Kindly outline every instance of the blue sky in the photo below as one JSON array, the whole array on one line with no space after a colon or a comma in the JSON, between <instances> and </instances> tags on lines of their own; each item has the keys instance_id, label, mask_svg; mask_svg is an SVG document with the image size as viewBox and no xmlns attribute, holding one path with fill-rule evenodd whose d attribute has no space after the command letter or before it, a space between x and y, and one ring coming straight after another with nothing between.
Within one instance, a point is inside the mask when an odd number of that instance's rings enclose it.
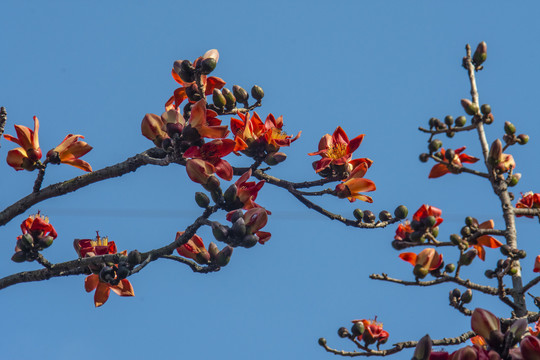
<instances>
[{"instance_id":1,"label":"blue sky","mask_svg":"<svg viewBox=\"0 0 540 360\"><path fill-rule=\"evenodd\" d=\"M404 204L413 212L424 202L443 209L442 240L459 231L467 214L503 226L498 201L485 181L468 175L426 179L432 164L421 164L417 158L425 150L427 137L416 131L433 116L462 115L459 99L469 97L468 77L460 65L466 43L488 42L487 68L477 76L481 103L491 103L496 121L486 130L490 141L502 136L504 120L514 122L519 132L531 135L529 145L511 149L523 178L514 193L538 190L539 123L535 116L539 84L538 4L531 1L504 5L487 1L465 2L344 1L333 4L321 1L273 2L100 1L4 1L1 6L0 104L8 110L6 133L13 134L13 124L31 125L34 114L40 118L40 144L45 151L57 145L67 133L82 134L94 148L85 158L96 169L117 163L152 146L140 133L140 122L145 113L160 113L176 85L169 72L176 59L194 59L213 47L221 52L215 75L249 89L254 83L263 87L266 94L258 114L284 115L286 132L303 134L286 152L289 159L271 173L293 181L317 179L307 153L315 151L320 138L341 125L351 137L367 134L355 155L375 160L366 176L377 184L373 205L323 197L321 204L350 218L355 207L377 212ZM46 359L120 357L261 359L290 358L325 359L331 357L316 344L322 335L332 347L354 350L336 335L336 330L353 319L378 317L390 335L389 343L418 339L428 332L433 338L454 337L469 329L469 320L448 306L448 286L417 289L371 281L367 275L381 272L412 280L411 268L390 245L396 227L371 231L347 228L304 208L283 190L264 185L257 202L274 212L266 228L274 234L268 244L250 249L236 249L230 264L217 274L193 274L187 267L163 260L153 263L131 279L137 297L121 299L113 294L105 306L94 309L91 295L84 291L82 276L14 286L0 292L3 307L0 355L7 359ZM93 237L96 229L116 242L119 249L149 250L170 241L199 214L192 195L201 188L189 181L183 168L146 166L131 174L91 186L64 197L47 200L0 229L1 276L38 267L36 263L14 264L10 260L22 220L39 210L48 215L60 236L43 254L55 263L74 258L72 239ZM35 173L14 171L1 161L2 209L31 191ZM526 280L531 278L534 258L538 253L536 220L518 219L519 242L530 254L522 263ZM445 147L467 146L468 154L481 156L475 133L442 140ZM500 253L489 249L485 264L474 263L463 275L490 284L482 275L487 266L493 267ZM80 170L59 166L48 169L44 186L82 174ZM508 317L508 309L488 298L475 294L471 307L481 306ZM249 158L231 158L232 165L247 166ZM13 146L2 139L0 157ZM212 234L205 228L199 234L209 243ZM394 358L408 358L409 352ZM448 253L449 262L457 255Z\"/></svg>"}]
</instances>

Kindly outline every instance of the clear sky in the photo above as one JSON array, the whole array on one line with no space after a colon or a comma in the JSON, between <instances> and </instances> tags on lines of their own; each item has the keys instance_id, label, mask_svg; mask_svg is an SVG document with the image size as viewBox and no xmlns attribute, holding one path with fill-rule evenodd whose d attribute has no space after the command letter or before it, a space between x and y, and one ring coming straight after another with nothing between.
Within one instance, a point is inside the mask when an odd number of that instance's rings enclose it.
<instances>
[{"instance_id":1,"label":"clear sky","mask_svg":"<svg viewBox=\"0 0 540 360\"><path fill-rule=\"evenodd\" d=\"M496 121L487 131L490 141L502 136L504 120L514 122L519 132L531 135L528 146L511 149L523 177L515 192L540 191L538 162L540 125L537 116L540 52L537 2L436 1L295 1L152 1L3 1L0 7L0 105L8 108L7 134L14 134L13 124L31 126L34 114L40 118L40 143L44 152L58 144L67 133L82 134L94 148L85 158L96 170L121 161L152 146L140 133L140 122L145 113L160 113L176 85L169 72L176 59L193 59L216 47L221 55L215 75L249 89L254 83L263 87L266 94L258 114L284 115L286 132L303 134L286 152L290 158L271 173L293 181L318 179L306 154L317 150L319 139L341 125L351 137L367 134L355 155L375 160L366 176L377 184L373 205L323 197L321 204L350 218L355 207L379 212L405 203L413 213L423 202L443 209L442 240L460 229L467 214L482 220L494 219L497 228L503 224L497 199L485 180L464 174L427 181L431 164L420 164L417 155L426 150L427 138L416 130L431 118L464 114L458 101L469 96L468 78L460 65L466 43L488 42L488 59L484 70L477 76L481 103L491 103ZM469 320L448 306L448 291L455 287L410 288L368 280L369 273L381 273L412 280L411 266L399 259L390 245L396 226L372 231L347 228L305 208L284 191L265 184L257 201L273 212L266 228L273 235L267 245L235 250L230 264L214 275L193 274L186 266L164 260L153 263L131 279L137 297L124 299L113 294L103 308L94 308L92 296L84 291L83 276L16 285L0 292L2 308L0 351L1 359L64 359L127 358L322 359L333 358L316 344L322 335L332 347L354 350L349 343L338 338L335 330L355 319L378 317L390 335L389 343L418 339L429 332L433 338L454 337L469 329ZM170 241L200 214L192 195L201 189L187 178L184 168L147 166L128 175L91 186L64 197L47 200L0 228L0 276L40 267L33 263L16 264L10 261L21 221L39 210L48 215L60 236L43 254L55 263L74 259L72 239L93 237L96 230L115 241L119 249L150 250ZM30 192L36 173L16 172L1 160L0 179L2 209ZM519 241L530 255L523 261L524 279L531 279L534 257L539 254L537 220L518 219ZM462 275L492 285L482 274L488 265L493 268L500 252L488 249L486 264L473 263ZM475 133L442 140L445 147L468 146L467 154L481 156ZM83 174L78 168L49 167L44 186ZM470 308L480 306L508 317L508 308L476 293ZM1 140L0 157L5 157L12 144ZM233 165L248 166L249 158L231 158ZM208 244L212 237L207 228L199 233ZM456 253L448 253L447 262L455 261ZM410 358L409 352L394 358Z\"/></svg>"}]
</instances>

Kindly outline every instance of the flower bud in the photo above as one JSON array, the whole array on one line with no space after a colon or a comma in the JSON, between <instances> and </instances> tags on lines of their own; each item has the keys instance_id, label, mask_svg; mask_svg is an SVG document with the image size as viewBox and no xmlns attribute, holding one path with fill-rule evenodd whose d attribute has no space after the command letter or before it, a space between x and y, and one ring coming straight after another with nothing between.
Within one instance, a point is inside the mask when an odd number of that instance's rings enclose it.
<instances>
[{"instance_id":1,"label":"flower bud","mask_svg":"<svg viewBox=\"0 0 540 360\"><path fill-rule=\"evenodd\" d=\"M407 248L407 244L405 241L399 240L393 240L391 243L392 247L396 250L401 250Z\"/></svg>"},{"instance_id":2,"label":"flower bud","mask_svg":"<svg viewBox=\"0 0 540 360\"><path fill-rule=\"evenodd\" d=\"M252 235L247 235L242 239L242 243L240 245L246 248L250 248L256 245L259 240L258 236L254 234L250 234Z\"/></svg>"},{"instance_id":3,"label":"flower bud","mask_svg":"<svg viewBox=\"0 0 540 360\"><path fill-rule=\"evenodd\" d=\"M318 344L321 346L325 346L327 342L326 339L321 337L321 338L318 339Z\"/></svg>"},{"instance_id":4,"label":"flower bud","mask_svg":"<svg viewBox=\"0 0 540 360\"><path fill-rule=\"evenodd\" d=\"M451 273L454 272L455 268L455 264L451 263L445 266L445 270L447 273Z\"/></svg>"},{"instance_id":5,"label":"flower bud","mask_svg":"<svg viewBox=\"0 0 540 360\"><path fill-rule=\"evenodd\" d=\"M214 242L210 242L209 246L208 247L208 251L210 255L210 258L212 262L215 261L216 257L220 250Z\"/></svg>"},{"instance_id":6,"label":"flower bud","mask_svg":"<svg viewBox=\"0 0 540 360\"><path fill-rule=\"evenodd\" d=\"M246 227L245 222L243 218L238 218L233 224L231 228L232 237L233 236L240 239L244 237L246 234Z\"/></svg>"},{"instance_id":7,"label":"flower bud","mask_svg":"<svg viewBox=\"0 0 540 360\"><path fill-rule=\"evenodd\" d=\"M236 99L232 92L228 89L227 88L223 88L221 91L226 100L226 106L229 108L234 108L236 104Z\"/></svg>"},{"instance_id":8,"label":"flower bud","mask_svg":"<svg viewBox=\"0 0 540 360\"><path fill-rule=\"evenodd\" d=\"M511 122L507 121L504 124L504 129L505 133L509 135L513 135L516 131L516 129L514 125Z\"/></svg>"},{"instance_id":9,"label":"flower bud","mask_svg":"<svg viewBox=\"0 0 540 360\"><path fill-rule=\"evenodd\" d=\"M344 327L342 327L338 329L338 336L342 338L346 338L350 336L350 334L348 330Z\"/></svg>"},{"instance_id":10,"label":"flower bud","mask_svg":"<svg viewBox=\"0 0 540 360\"><path fill-rule=\"evenodd\" d=\"M142 261L141 255L139 251L137 250L133 250L128 253L127 260L128 264L133 267L141 263Z\"/></svg>"},{"instance_id":11,"label":"flower bud","mask_svg":"<svg viewBox=\"0 0 540 360\"><path fill-rule=\"evenodd\" d=\"M514 336L514 338L517 342L524 335L527 330L528 324L527 319L525 318L521 318L516 320L515 320L507 331L507 332L511 332Z\"/></svg>"},{"instance_id":12,"label":"flower bud","mask_svg":"<svg viewBox=\"0 0 540 360\"><path fill-rule=\"evenodd\" d=\"M195 76L194 69L192 63L188 60L178 60L174 62L173 67L174 70L178 75L181 79L183 81L187 83L190 83L195 81Z\"/></svg>"},{"instance_id":13,"label":"flower bud","mask_svg":"<svg viewBox=\"0 0 540 360\"><path fill-rule=\"evenodd\" d=\"M226 99L222 92L218 89L214 89L213 92L213 97L212 95L213 103L214 105L219 108L223 108L227 103Z\"/></svg>"},{"instance_id":14,"label":"flower bud","mask_svg":"<svg viewBox=\"0 0 540 360\"><path fill-rule=\"evenodd\" d=\"M216 259L216 264L221 267L226 266L230 261L232 255L233 249L232 247L227 245L217 254Z\"/></svg>"},{"instance_id":15,"label":"flower bud","mask_svg":"<svg viewBox=\"0 0 540 360\"><path fill-rule=\"evenodd\" d=\"M424 231L417 230L410 234L410 237L411 241L419 243L424 243L426 240L424 234L425 234Z\"/></svg>"},{"instance_id":16,"label":"flower bud","mask_svg":"<svg viewBox=\"0 0 540 360\"><path fill-rule=\"evenodd\" d=\"M402 205L401 205L397 207L394 212L395 217L399 219L404 219L407 217L408 213L408 209L406 206Z\"/></svg>"},{"instance_id":17,"label":"flower bud","mask_svg":"<svg viewBox=\"0 0 540 360\"><path fill-rule=\"evenodd\" d=\"M454 245L458 245L462 242L462 238L457 234L454 234L450 235L450 240Z\"/></svg>"},{"instance_id":18,"label":"flower bud","mask_svg":"<svg viewBox=\"0 0 540 360\"><path fill-rule=\"evenodd\" d=\"M362 335L363 334L365 330L365 326L363 322L362 321L358 321L353 324L351 328L351 332L353 337L357 337Z\"/></svg>"},{"instance_id":19,"label":"flower bud","mask_svg":"<svg viewBox=\"0 0 540 360\"><path fill-rule=\"evenodd\" d=\"M481 109L482 114L487 115L491 114L491 106L488 104L483 104L480 109Z\"/></svg>"},{"instance_id":20,"label":"flower bud","mask_svg":"<svg viewBox=\"0 0 540 360\"><path fill-rule=\"evenodd\" d=\"M423 224L427 227L432 227L436 225L437 219L433 216L427 216L422 220Z\"/></svg>"},{"instance_id":21,"label":"flower bud","mask_svg":"<svg viewBox=\"0 0 540 360\"><path fill-rule=\"evenodd\" d=\"M114 280L115 277L114 270L111 266L104 266L99 273L99 277L100 281L104 282L109 283Z\"/></svg>"},{"instance_id":22,"label":"flower bud","mask_svg":"<svg viewBox=\"0 0 540 360\"><path fill-rule=\"evenodd\" d=\"M256 85L252 87L251 92L252 97L258 101L259 101L264 97L264 93L263 89L259 86Z\"/></svg>"},{"instance_id":23,"label":"flower bud","mask_svg":"<svg viewBox=\"0 0 540 360\"><path fill-rule=\"evenodd\" d=\"M484 119L484 123L490 125L488 124L492 124L494 120L494 117L492 113L490 113L486 115Z\"/></svg>"},{"instance_id":24,"label":"flower bud","mask_svg":"<svg viewBox=\"0 0 540 360\"><path fill-rule=\"evenodd\" d=\"M476 308L472 313L471 322L471 328L476 334L482 336L488 342L493 331L500 331L500 321L495 315L488 311L480 308Z\"/></svg>"},{"instance_id":25,"label":"flower bud","mask_svg":"<svg viewBox=\"0 0 540 360\"><path fill-rule=\"evenodd\" d=\"M426 162L429 160L429 154L425 153L423 153L419 155L419 159L420 161L425 163Z\"/></svg>"},{"instance_id":26,"label":"flower bud","mask_svg":"<svg viewBox=\"0 0 540 360\"><path fill-rule=\"evenodd\" d=\"M205 189L212 192L213 191L220 189L220 183L216 176L212 175L208 177L207 181L203 186Z\"/></svg>"},{"instance_id":27,"label":"flower bud","mask_svg":"<svg viewBox=\"0 0 540 360\"><path fill-rule=\"evenodd\" d=\"M471 289L467 289L463 294L460 299L463 304L466 304L471 302L473 294Z\"/></svg>"},{"instance_id":28,"label":"flower bud","mask_svg":"<svg viewBox=\"0 0 540 360\"><path fill-rule=\"evenodd\" d=\"M41 237L38 239L38 243L37 245L39 249L44 249L49 247L53 244L54 238L51 236L44 236L46 237Z\"/></svg>"},{"instance_id":29,"label":"flower bud","mask_svg":"<svg viewBox=\"0 0 540 360\"><path fill-rule=\"evenodd\" d=\"M486 42L481 42L477 47L473 55L473 59L472 59L474 63L477 67L479 66L486 60L487 56L487 46Z\"/></svg>"},{"instance_id":30,"label":"flower bud","mask_svg":"<svg viewBox=\"0 0 540 360\"><path fill-rule=\"evenodd\" d=\"M201 74L203 75L207 75L211 73L216 67L217 63L216 59L212 57L211 57L204 59L201 63Z\"/></svg>"},{"instance_id":31,"label":"flower bud","mask_svg":"<svg viewBox=\"0 0 540 360\"><path fill-rule=\"evenodd\" d=\"M492 165L497 165L500 161L502 154L502 144L500 140L501 139L496 139L492 144L490 148L488 158L488 162Z\"/></svg>"},{"instance_id":32,"label":"flower bud","mask_svg":"<svg viewBox=\"0 0 540 360\"><path fill-rule=\"evenodd\" d=\"M478 105L477 105L469 100L470 99L462 99L461 102L461 104L463 108L468 115L475 115L479 112Z\"/></svg>"},{"instance_id":33,"label":"flower bud","mask_svg":"<svg viewBox=\"0 0 540 360\"><path fill-rule=\"evenodd\" d=\"M202 208L205 208L209 206L210 200L208 196L204 193L200 192L196 192L195 195L195 200L198 206Z\"/></svg>"},{"instance_id":34,"label":"flower bud","mask_svg":"<svg viewBox=\"0 0 540 360\"><path fill-rule=\"evenodd\" d=\"M270 152L266 157L264 161L267 165L274 166L286 160L287 156L285 153L281 152Z\"/></svg>"},{"instance_id":35,"label":"flower bud","mask_svg":"<svg viewBox=\"0 0 540 360\"><path fill-rule=\"evenodd\" d=\"M222 225L218 222L212 222L211 224L212 230L212 232L216 240L221 241L226 241L228 237L228 232L229 232L227 227Z\"/></svg>"},{"instance_id":36,"label":"flower bud","mask_svg":"<svg viewBox=\"0 0 540 360\"><path fill-rule=\"evenodd\" d=\"M360 209L356 209L353 211L353 215L358 221L362 221L362 219L364 215L363 211Z\"/></svg>"},{"instance_id":37,"label":"flower bud","mask_svg":"<svg viewBox=\"0 0 540 360\"><path fill-rule=\"evenodd\" d=\"M201 96L198 90L198 88L196 84L194 83L190 85L185 87L184 86L185 92L189 100L193 102L197 102L197 101L201 100Z\"/></svg>"},{"instance_id":38,"label":"flower bud","mask_svg":"<svg viewBox=\"0 0 540 360\"><path fill-rule=\"evenodd\" d=\"M436 139L429 143L428 148L431 153L436 152L442 146L442 142L440 140Z\"/></svg>"},{"instance_id":39,"label":"flower bud","mask_svg":"<svg viewBox=\"0 0 540 360\"><path fill-rule=\"evenodd\" d=\"M233 93L235 97L238 102L243 103L247 101L249 97L249 96L246 90L241 87L237 85L234 85L233 88Z\"/></svg>"},{"instance_id":40,"label":"flower bud","mask_svg":"<svg viewBox=\"0 0 540 360\"><path fill-rule=\"evenodd\" d=\"M505 244L500 247L500 252L505 256L509 256L511 252L512 249L511 248L509 245Z\"/></svg>"},{"instance_id":41,"label":"flower bud","mask_svg":"<svg viewBox=\"0 0 540 360\"><path fill-rule=\"evenodd\" d=\"M455 156L456 155L454 150L450 149L447 149L445 152L445 157L448 161L452 162L454 160Z\"/></svg>"},{"instance_id":42,"label":"flower bud","mask_svg":"<svg viewBox=\"0 0 540 360\"><path fill-rule=\"evenodd\" d=\"M429 273L429 269L428 269L424 267L420 264L419 264L415 266L413 270L413 274L418 278L423 279Z\"/></svg>"},{"instance_id":43,"label":"flower bud","mask_svg":"<svg viewBox=\"0 0 540 360\"><path fill-rule=\"evenodd\" d=\"M363 216L363 221L366 223L373 223L375 220L375 216L372 211L366 210L365 209Z\"/></svg>"},{"instance_id":44,"label":"flower bud","mask_svg":"<svg viewBox=\"0 0 540 360\"><path fill-rule=\"evenodd\" d=\"M19 252L15 252L11 259L13 261L17 263L21 263L25 261L26 261L26 253L23 251L17 251Z\"/></svg>"},{"instance_id":45,"label":"flower bud","mask_svg":"<svg viewBox=\"0 0 540 360\"><path fill-rule=\"evenodd\" d=\"M450 292L452 298L459 299L461 298L461 292L460 290L456 288L457 289L452 290L451 294Z\"/></svg>"},{"instance_id":46,"label":"flower bud","mask_svg":"<svg viewBox=\"0 0 540 360\"><path fill-rule=\"evenodd\" d=\"M206 251L201 251L195 255L195 259L194 259L197 263L201 265L205 265L209 263L210 261L210 254Z\"/></svg>"},{"instance_id":47,"label":"flower bud","mask_svg":"<svg viewBox=\"0 0 540 360\"><path fill-rule=\"evenodd\" d=\"M529 136L525 134L521 134L517 136L517 140L518 144L523 145L527 144L529 140Z\"/></svg>"},{"instance_id":48,"label":"flower bud","mask_svg":"<svg viewBox=\"0 0 540 360\"><path fill-rule=\"evenodd\" d=\"M129 276L130 272L129 268L124 265L119 264L118 269L116 273L117 279L121 280L126 278Z\"/></svg>"},{"instance_id":49,"label":"flower bud","mask_svg":"<svg viewBox=\"0 0 540 360\"><path fill-rule=\"evenodd\" d=\"M455 121L455 126L457 127L461 127L465 126L467 120L465 116L459 116Z\"/></svg>"},{"instance_id":50,"label":"flower bud","mask_svg":"<svg viewBox=\"0 0 540 360\"><path fill-rule=\"evenodd\" d=\"M413 354L412 360L429 360L431 353L432 347L432 343L431 339L429 335L426 335L419 340L415 349L414 356Z\"/></svg>"},{"instance_id":51,"label":"flower bud","mask_svg":"<svg viewBox=\"0 0 540 360\"><path fill-rule=\"evenodd\" d=\"M22 235L19 240L18 239L17 245L21 250L28 251L32 249L34 245L34 240L32 236L28 233Z\"/></svg>"},{"instance_id":52,"label":"flower bud","mask_svg":"<svg viewBox=\"0 0 540 360\"><path fill-rule=\"evenodd\" d=\"M459 263L460 264L464 266L466 266L470 265L476 256L477 254L477 250L475 249L471 249L460 256Z\"/></svg>"},{"instance_id":53,"label":"flower bud","mask_svg":"<svg viewBox=\"0 0 540 360\"><path fill-rule=\"evenodd\" d=\"M388 221L392 219L390 212L384 210L379 213L379 217L380 221Z\"/></svg>"},{"instance_id":54,"label":"flower bud","mask_svg":"<svg viewBox=\"0 0 540 360\"><path fill-rule=\"evenodd\" d=\"M447 115L444 119L445 124L449 126L449 127L453 125L454 121L454 119L451 115Z\"/></svg>"},{"instance_id":55,"label":"flower bud","mask_svg":"<svg viewBox=\"0 0 540 360\"><path fill-rule=\"evenodd\" d=\"M433 227L430 232L432 232L430 233L434 236L433 237L437 238L439 233L439 227Z\"/></svg>"},{"instance_id":56,"label":"flower bud","mask_svg":"<svg viewBox=\"0 0 540 360\"><path fill-rule=\"evenodd\" d=\"M224 194L224 198L227 204L232 204L236 201L237 197L238 188L237 187L235 184L232 184L232 185L228 187Z\"/></svg>"},{"instance_id":57,"label":"flower bud","mask_svg":"<svg viewBox=\"0 0 540 360\"><path fill-rule=\"evenodd\" d=\"M534 336L529 335L522 340L520 344L521 354L523 355L523 359L532 360L540 360L540 339Z\"/></svg>"},{"instance_id":58,"label":"flower bud","mask_svg":"<svg viewBox=\"0 0 540 360\"><path fill-rule=\"evenodd\" d=\"M518 184L518 183L521 178L521 173L514 173L516 174L512 174L511 178L509 179L508 186L512 187Z\"/></svg>"}]
</instances>

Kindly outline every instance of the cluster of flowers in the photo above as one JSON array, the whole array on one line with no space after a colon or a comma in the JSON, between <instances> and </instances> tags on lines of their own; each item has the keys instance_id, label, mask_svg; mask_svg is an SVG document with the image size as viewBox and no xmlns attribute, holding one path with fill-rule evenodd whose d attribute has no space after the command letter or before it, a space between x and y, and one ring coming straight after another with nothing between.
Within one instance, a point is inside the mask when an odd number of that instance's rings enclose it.
<instances>
[{"instance_id":1,"label":"cluster of flowers","mask_svg":"<svg viewBox=\"0 0 540 360\"><path fill-rule=\"evenodd\" d=\"M38 118L34 116L34 130L22 125L14 125L17 137L5 134L4 138L21 146L7 152L7 163L16 170L26 170L31 171L44 165L40 161L42 157L42 152L39 145L38 131L39 129L39 122ZM93 148L84 141L78 141L85 136L79 135L68 134L60 144L56 147L47 152L46 162L54 164L58 164L62 163L71 165L85 171L91 172L92 168L87 162L79 159Z\"/></svg>"},{"instance_id":2,"label":"cluster of flowers","mask_svg":"<svg viewBox=\"0 0 540 360\"><path fill-rule=\"evenodd\" d=\"M49 222L48 218L38 213L39 214L32 215L23 221L21 225L22 235L18 236L14 254L11 259L16 262L32 261L36 259L39 251L49 247L57 237L57 233L53 226Z\"/></svg>"},{"instance_id":3,"label":"cluster of flowers","mask_svg":"<svg viewBox=\"0 0 540 360\"><path fill-rule=\"evenodd\" d=\"M338 336L345 338L354 339L358 341L363 341L366 347L372 344L376 343L377 348L388 341L389 333L383 329L383 324L377 321L376 317L372 320L364 319L351 321L353 324L350 331L344 327L338 328Z\"/></svg>"}]
</instances>

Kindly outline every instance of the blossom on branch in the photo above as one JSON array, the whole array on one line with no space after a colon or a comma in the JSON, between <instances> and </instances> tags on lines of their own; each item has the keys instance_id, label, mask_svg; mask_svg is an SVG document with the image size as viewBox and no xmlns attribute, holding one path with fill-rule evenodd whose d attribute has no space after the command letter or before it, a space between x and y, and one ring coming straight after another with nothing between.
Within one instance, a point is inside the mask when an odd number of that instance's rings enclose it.
<instances>
[{"instance_id":1,"label":"blossom on branch","mask_svg":"<svg viewBox=\"0 0 540 360\"><path fill-rule=\"evenodd\" d=\"M31 215L21 223L21 227L22 235L18 236L14 254L12 260L16 262L31 261L35 260L37 254L35 252L50 247L57 236L57 232L49 221L48 217L42 215L38 212L37 214Z\"/></svg>"},{"instance_id":2,"label":"blossom on branch","mask_svg":"<svg viewBox=\"0 0 540 360\"><path fill-rule=\"evenodd\" d=\"M234 141L230 139L217 139L199 146L193 146L187 149L183 154L184 158L200 159L210 164L214 167L216 174L224 180L231 180L233 176L233 170L231 166L227 161L221 158L232 152L235 145Z\"/></svg>"},{"instance_id":3,"label":"blossom on branch","mask_svg":"<svg viewBox=\"0 0 540 360\"><path fill-rule=\"evenodd\" d=\"M203 98L195 104L191 109L191 114L188 122L189 128L196 130L200 137L216 139L221 138L225 138L229 132L227 125L221 125L221 120L217 119L218 114L214 111L206 108L206 102Z\"/></svg>"},{"instance_id":4,"label":"blossom on branch","mask_svg":"<svg viewBox=\"0 0 540 360\"><path fill-rule=\"evenodd\" d=\"M479 159L475 157L462 153L467 147L464 146L455 150L454 151L455 155L451 161L446 158L446 152L444 148L441 148L440 151L444 160L440 163L434 165L429 174L428 178L437 178L449 173L452 173L451 167L458 169L461 168L463 163L476 163Z\"/></svg>"},{"instance_id":5,"label":"blossom on branch","mask_svg":"<svg viewBox=\"0 0 540 360\"><path fill-rule=\"evenodd\" d=\"M499 241L492 237L488 235L482 235L476 239L469 242L470 243L469 247L473 247L478 251L478 256L483 262L485 259L485 253L484 246L490 248L500 248L503 244ZM494 228L494 220L489 220L484 222L480 224L474 218L473 223L477 228L481 230L492 229Z\"/></svg>"},{"instance_id":6,"label":"blossom on branch","mask_svg":"<svg viewBox=\"0 0 540 360\"><path fill-rule=\"evenodd\" d=\"M110 266L104 265L95 265L88 267L95 273L85 278L85 289L88 293L95 290L94 299L94 303L96 307L100 307L108 300L111 290L118 295L123 297L134 296L134 291L132 285L125 277L129 274L129 270L122 264ZM80 258L97 256L117 253L117 249L114 241L108 241L108 237L100 237L98 233L95 240L87 239L74 239L74 247ZM120 253L125 257L127 254L127 250Z\"/></svg>"},{"instance_id":7,"label":"blossom on branch","mask_svg":"<svg viewBox=\"0 0 540 360\"><path fill-rule=\"evenodd\" d=\"M351 203L358 199L372 204L373 201L371 197L366 195L360 194L360 192L368 192L375 191L376 189L375 183L371 180L363 178L368 169L368 164L364 162L358 166L350 173L349 177L335 187L335 195L339 198L347 198Z\"/></svg>"},{"instance_id":8,"label":"blossom on branch","mask_svg":"<svg viewBox=\"0 0 540 360\"><path fill-rule=\"evenodd\" d=\"M436 250L432 248L427 248L422 250L418 255L414 253L410 252L402 253L398 257L407 262L408 262L414 266L413 272L416 277L420 278L424 278L429 272L437 269L441 267L443 263L443 258L442 254L438 254Z\"/></svg>"},{"instance_id":9,"label":"blossom on branch","mask_svg":"<svg viewBox=\"0 0 540 360\"><path fill-rule=\"evenodd\" d=\"M383 325L381 322L377 322L376 319L372 320L368 320L364 319L360 320L353 320L352 323L361 323L364 329L362 333L356 337L358 341L362 340L368 345L372 344L376 342L378 347L382 344L386 343L389 337L389 333L383 329Z\"/></svg>"},{"instance_id":10,"label":"blossom on branch","mask_svg":"<svg viewBox=\"0 0 540 360\"><path fill-rule=\"evenodd\" d=\"M42 153L39 144L38 134L39 126L38 117L34 116L34 131L25 126L19 125L14 125L16 131L17 137L6 134L4 136L5 139L13 142L21 146L9 151L8 150L7 161L8 165L12 167L17 171L25 169L26 170L31 171L35 169L38 161L41 159Z\"/></svg>"},{"instance_id":11,"label":"blossom on branch","mask_svg":"<svg viewBox=\"0 0 540 360\"><path fill-rule=\"evenodd\" d=\"M524 194L522 193L522 197L516 204L516 208L528 208L533 209L540 208L540 194L536 193L533 193L532 191ZM529 218L533 218L533 216L531 215L525 215L517 214L516 216L518 217L525 216Z\"/></svg>"},{"instance_id":12,"label":"blossom on branch","mask_svg":"<svg viewBox=\"0 0 540 360\"><path fill-rule=\"evenodd\" d=\"M317 152L307 154L311 156L320 155L321 159L313 163L313 167L317 173L322 173L321 175L326 177L332 175L332 173L343 174L349 174L358 166L364 162L369 169L373 161L367 158L356 159L352 160L352 154L360 145L365 135L361 134L350 141L344 130L338 125L332 136L328 134L324 135L320 140Z\"/></svg>"},{"instance_id":13,"label":"blossom on branch","mask_svg":"<svg viewBox=\"0 0 540 360\"><path fill-rule=\"evenodd\" d=\"M198 264L208 264L210 261L210 255L205 246L203 241L201 237L197 235L193 235L193 237L186 243L182 245L176 249L179 255L195 260ZM185 233L183 232L177 232L175 242Z\"/></svg>"},{"instance_id":14,"label":"blossom on branch","mask_svg":"<svg viewBox=\"0 0 540 360\"><path fill-rule=\"evenodd\" d=\"M79 141L80 138L84 138L85 136L69 134L64 139L61 144L47 152L47 158L50 163L57 164L64 163L88 172L92 171L90 164L78 158L83 156L92 150L92 146L83 141Z\"/></svg>"}]
</instances>

